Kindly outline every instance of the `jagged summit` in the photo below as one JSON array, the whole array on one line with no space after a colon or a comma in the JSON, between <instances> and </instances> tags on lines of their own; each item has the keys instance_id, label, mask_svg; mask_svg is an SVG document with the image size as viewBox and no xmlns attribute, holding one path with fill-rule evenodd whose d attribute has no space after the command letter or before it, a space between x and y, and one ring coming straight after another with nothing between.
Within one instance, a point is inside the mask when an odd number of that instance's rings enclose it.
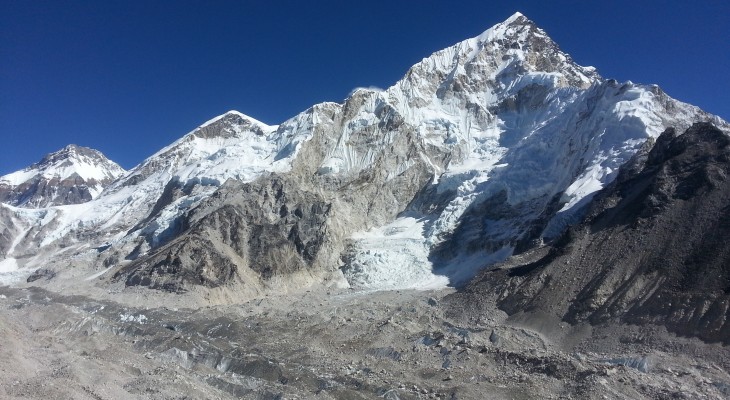
<instances>
[{"instance_id":1,"label":"jagged summit","mask_svg":"<svg viewBox=\"0 0 730 400\"><path fill-rule=\"evenodd\" d=\"M268 125L237 111L232 110L213 118L151 156L130 171L127 177L115 183L108 192L112 193L123 187L142 184L149 185L152 192L164 187L172 177L183 185L187 182L202 182L206 185L219 185L229 178L247 180L266 169L280 171L287 168L280 163L276 163L275 158L286 144L279 141L280 135L276 133L277 127Z\"/></svg>"},{"instance_id":2,"label":"jagged summit","mask_svg":"<svg viewBox=\"0 0 730 400\"><path fill-rule=\"evenodd\" d=\"M38 208L59 205L83 203L97 197L107 185L125 173L124 169L117 164L107 158L98 150L71 144L55 152L48 154L38 162L22 170L0 177L0 201L17 207Z\"/></svg>"},{"instance_id":3,"label":"jagged summit","mask_svg":"<svg viewBox=\"0 0 730 400\"><path fill-rule=\"evenodd\" d=\"M49 174L58 173L60 178L65 178L64 174L74 173L78 173L85 178L104 178L101 176L92 176L88 174L96 172L108 173L107 176L112 178L120 172L123 172L122 167L116 168L111 165L117 165L107 159L100 151L86 147L79 146L75 144L70 144L55 152L50 153L44 157L40 162L34 164L29 168L43 170ZM75 164L80 166L82 163L95 164L107 164L111 166L108 171L103 169L96 169L96 171L89 170L85 171L80 169L78 171L70 170L61 170L55 167L62 165L68 165Z\"/></svg>"},{"instance_id":4,"label":"jagged summit","mask_svg":"<svg viewBox=\"0 0 730 400\"><path fill-rule=\"evenodd\" d=\"M115 179L125 172L120 166L107 158L104 154L99 151L94 149L73 144L70 144L55 152L50 153L45 156L38 162L23 170L25 171L34 170L41 172L45 178L55 178L64 179L69 177L74 174L78 174L82 179L94 179L98 181ZM10 175L17 176L20 180L22 175ZM15 181L19 184L23 181Z\"/></svg>"},{"instance_id":5,"label":"jagged summit","mask_svg":"<svg viewBox=\"0 0 730 400\"><path fill-rule=\"evenodd\" d=\"M575 63L569 55L561 51L558 45L548 36L546 32L522 14L518 12L503 22L497 24L476 36L434 53L413 67L407 76L416 73L421 77L424 71L455 76L471 70L478 69L489 76L496 76L503 72L510 72L510 79L526 74L538 72L555 74L562 79L562 84L584 88L601 79L593 67L584 67Z\"/></svg>"},{"instance_id":6,"label":"jagged summit","mask_svg":"<svg viewBox=\"0 0 730 400\"><path fill-rule=\"evenodd\" d=\"M217 122L222 121L228 120L229 121L234 120L245 121L249 124L258 126L265 129L272 127L254 118L247 115L236 110L230 110L225 113L215 117L207 121L199 126L198 129L203 128Z\"/></svg>"},{"instance_id":7,"label":"jagged summit","mask_svg":"<svg viewBox=\"0 0 730 400\"><path fill-rule=\"evenodd\" d=\"M510 25L519 26L525 26L530 25L536 27L535 23L521 12L517 11L505 20L488 29L485 33L491 30L494 30L501 26L505 27Z\"/></svg>"},{"instance_id":8,"label":"jagged summit","mask_svg":"<svg viewBox=\"0 0 730 400\"><path fill-rule=\"evenodd\" d=\"M519 11L517 11L514 13L503 22L508 23L509 23L520 18L524 18L527 19L527 18L524 14Z\"/></svg>"}]
</instances>

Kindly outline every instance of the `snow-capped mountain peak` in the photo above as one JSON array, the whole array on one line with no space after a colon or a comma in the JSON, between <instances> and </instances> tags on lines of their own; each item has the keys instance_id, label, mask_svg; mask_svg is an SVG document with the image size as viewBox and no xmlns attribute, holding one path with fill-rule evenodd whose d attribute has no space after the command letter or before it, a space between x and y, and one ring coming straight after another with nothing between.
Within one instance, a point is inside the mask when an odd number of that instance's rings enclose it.
<instances>
[{"instance_id":1,"label":"snow-capped mountain peak","mask_svg":"<svg viewBox=\"0 0 730 400\"><path fill-rule=\"evenodd\" d=\"M0 177L0 201L19 207L36 208L57 205L81 203L97 197L108 184L125 173L124 169L117 164L107 158L97 150L72 144L58 151L48 154L40 161L24 169Z\"/></svg>"},{"instance_id":2,"label":"snow-capped mountain peak","mask_svg":"<svg viewBox=\"0 0 730 400\"><path fill-rule=\"evenodd\" d=\"M129 171L128 175L112 185L108 191L113 192L123 187L144 182L161 189L170 179L174 178L184 184L190 181L203 182L217 186L229 178L249 180L264 170L279 170L286 169L286 163L275 163L275 159L280 147L277 143L278 135L276 133L278 126L271 126L237 111L229 111L209 120L171 144L163 148Z\"/></svg>"},{"instance_id":3,"label":"snow-capped mountain peak","mask_svg":"<svg viewBox=\"0 0 730 400\"><path fill-rule=\"evenodd\" d=\"M519 11L517 11L504 21L506 22L504 23L509 23L516 20L520 18L526 18L526 16L522 13Z\"/></svg>"},{"instance_id":4,"label":"snow-capped mountain peak","mask_svg":"<svg viewBox=\"0 0 730 400\"><path fill-rule=\"evenodd\" d=\"M594 68L581 66L574 62L569 55L561 51L558 45L549 37L547 33L521 13L515 13L511 17L476 36L434 53L411 68L403 81L404 83L419 81L433 75L444 77L454 80L467 76L472 79L487 80L499 77L499 81L508 82L522 75L537 72L554 74L561 79L563 86L569 85L584 88L601 79Z\"/></svg>"},{"instance_id":5,"label":"snow-capped mountain peak","mask_svg":"<svg viewBox=\"0 0 730 400\"><path fill-rule=\"evenodd\" d=\"M117 164L107 158L98 150L71 144L55 152L50 153L38 162L22 170L0 177L0 180L17 185L25 182L37 173L47 179L57 178L62 180L70 177L74 174L78 174L81 178L86 180L93 179L98 181L114 179L124 173L124 169Z\"/></svg>"},{"instance_id":6,"label":"snow-capped mountain peak","mask_svg":"<svg viewBox=\"0 0 730 400\"><path fill-rule=\"evenodd\" d=\"M249 125L253 126L257 126L263 129L272 128L272 127L258 120L238 111L234 110L230 110L225 113L215 117L207 121L199 126L198 129L200 129L217 122L227 119L234 120L238 119L240 123Z\"/></svg>"}]
</instances>

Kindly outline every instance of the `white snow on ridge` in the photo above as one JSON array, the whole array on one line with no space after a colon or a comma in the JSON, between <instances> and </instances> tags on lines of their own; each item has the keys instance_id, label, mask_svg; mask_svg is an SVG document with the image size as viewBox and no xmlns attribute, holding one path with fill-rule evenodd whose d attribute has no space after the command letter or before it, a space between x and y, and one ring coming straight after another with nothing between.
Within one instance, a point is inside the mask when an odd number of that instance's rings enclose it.
<instances>
[{"instance_id":1,"label":"white snow on ridge","mask_svg":"<svg viewBox=\"0 0 730 400\"><path fill-rule=\"evenodd\" d=\"M0 177L0 183L4 183L8 185L15 186L19 185L29 180L38 175L37 171L30 169L26 169L18 171Z\"/></svg>"},{"instance_id":2,"label":"white snow on ridge","mask_svg":"<svg viewBox=\"0 0 730 400\"><path fill-rule=\"evenodd\" d=\"M72 145L48 156L49 162L41 163L0 177L0 184L4 183L11 186L16 186L36 177L44 178L49 180L54 179L64 180L70 178L75 174L87 181L92 180L98 181L114 179L122 175L125 171L117 164L105 158L102 154L90 149L84 149L95 155L89 158L86 154L75 152L76 146Z\"/></svg>"},{"instance_id":3,"label":"white snow on ridge","mask_svg":"<svg viewBox=\"0 0 730 400\"><path fill-rule=\"evenodd\" d=\"M259 137L253 129L259 129L266 134L272 134L277 127L264 124L237 111L229 111L206 122L199 127L152 155L130 171L127 178L137 175L142 170L149 169L159 179L176 176L182 180L205 176L210 179L234 177L237 171L244 174L246 166L251 163L257 166L263 165L263 160L273 152L272 145L266 137ZM219 134L212 137L202 137L197 135L203 129L230 116L240 117L240 122L222 123ZM112 187L119 187L125 181L121 181ZM227 167L240 169L232 172ZM237 160L232 159L239 156L244 158Z\"/></svg>"},{"instance_id":4,"label":"white snow on ridge","mask_svg":"<svg viewBox=\"0 0 730 400\"><path fill-rule=\"evenodd\" d=\"M311 138L312 124L312 113L304 113L278 126L269 126L237 112L229 112L211 120L150 157L107 188L99 197L87 203L52 207L32 211L18 208L20 218L27 219L28 225L45 231L40 246L48 246L74 232L96 232L99 243L109 241L117 246L132 242L139 233L152 234L153 243L161 239L160 235L184 212L214 191L229 178L248 182L266 172L288 172L302 142ZM191 186L191 192L167 205L139 231L130 235L123 234L148 214L170 181L176 182L181 186ZM219 127L212 127L216 123L220 123ZM202 132L203 127L211 131Z\"/></svg>"},{"instance_id":5,"label":"white snow on ridge","mask_svg":"<svg viewBox=\"0 0 730 400\"><path fill-rule=\"evenodd\" d=\"M240 112L236 110L231 110L227 112L210 119L199 126L198 128L203 128L216 122L227 116L232 115L236 115L240 117L245 120L247 120L254 124L259 126L267 130L275 129L277 126L271 126L264 123L258 120Z\"/></svg>"}]
</instances>

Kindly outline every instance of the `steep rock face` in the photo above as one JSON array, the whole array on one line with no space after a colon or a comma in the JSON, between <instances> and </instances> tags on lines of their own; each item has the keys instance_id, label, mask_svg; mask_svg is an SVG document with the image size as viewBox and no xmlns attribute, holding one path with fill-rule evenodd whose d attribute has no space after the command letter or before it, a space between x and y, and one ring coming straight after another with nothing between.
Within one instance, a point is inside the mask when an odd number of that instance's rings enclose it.
<instances>
[{"instance_id":1,"label":"steep rock face","mask_svg":"<svg viewBox=\"0 0 730 400\"><path fill-rule=\"evenodd\" d=\"M284 275L310 268L315 262L326 238L326 225L331 205L323 201L321 197L298 189L289 181L279 176L247 183L230 180L211 196L178 221L179 231L172 241L156 249L115 274L115 279L125 279L127 285L138 285L174 291L183 291L188 284L216 287L238 280L244 284L258 287L261 283L258 279L268 280L275 274ZM255 282L245 282L251 277L255 277Z\"/></svg>"},{"instance_id":2,"label":"steep rock face","mask_svg":"<svg viewBox=\"0 0 730 400\"><path fill-rule=\"evenodd\" d=\"M522 311L551 313L570 323L585 321L595 324L615 319L638 324L651 323L665 325L670 331L711 341L730 342L730 252L726 244L730 238L730 137L712 124L696 124L678 137L674 129L665 130L649 151L641 151L621 171L615 181L596 196L584 222L568 231L545 255L524 263L485 272L468 288L466 296L478 298L489 292L496 294L499 306L510 314Z\"/></svg>"},{"instance_id":3,"label":"steep rock face","mask_svg":"<svg viewBox=\"0 0 730 400\"><path fill-rule=\"evenodd\" d=\"M39 208L57 205L76 204L87 202L98 196L107 185L125 173L121 167L108 159L99 151L70 144L63 149L47 155L40 161L22 170L0 177L0 202L18 207L33 208Z\"/></svg>"},{"instance_id":4,"label":"steep rock face","mask_svg":"<svg viewBox=\"0 0 730 400\"><path fill-rule=\"evenodd\" d=\"M14 213L6 207L0 207L0 255L4 256L8 254L8 252L12 251L15 243L14 238L20 235L21 227L16 218L14 218Z\"/></svg>"}]
</instances>

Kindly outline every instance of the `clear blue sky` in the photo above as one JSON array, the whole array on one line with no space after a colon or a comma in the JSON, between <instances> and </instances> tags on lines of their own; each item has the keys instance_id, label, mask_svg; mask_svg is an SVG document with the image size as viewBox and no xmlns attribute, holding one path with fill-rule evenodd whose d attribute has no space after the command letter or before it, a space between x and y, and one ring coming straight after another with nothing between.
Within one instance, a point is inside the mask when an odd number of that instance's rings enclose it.
<instances>
[{"instance_id":1,"label":"clear blue sky","mask_svg":"<svg viewBox=\"0 0 730 400\"><path fill-rule=\"evenodd\" d=\"M595 66L604 77L658 84L670 95L730 120L730 6L728 1L541 1L430 1L252 1L122 0L84 1L0 0L0 175L17 170L70 143L97 148L127 169L212 117L233 109L274 125L321 101L341 101L357 86L389 87L413 64L439 49L476 35L519 10L539 25L580 64Z\"/></svg>"}]
</instances>

